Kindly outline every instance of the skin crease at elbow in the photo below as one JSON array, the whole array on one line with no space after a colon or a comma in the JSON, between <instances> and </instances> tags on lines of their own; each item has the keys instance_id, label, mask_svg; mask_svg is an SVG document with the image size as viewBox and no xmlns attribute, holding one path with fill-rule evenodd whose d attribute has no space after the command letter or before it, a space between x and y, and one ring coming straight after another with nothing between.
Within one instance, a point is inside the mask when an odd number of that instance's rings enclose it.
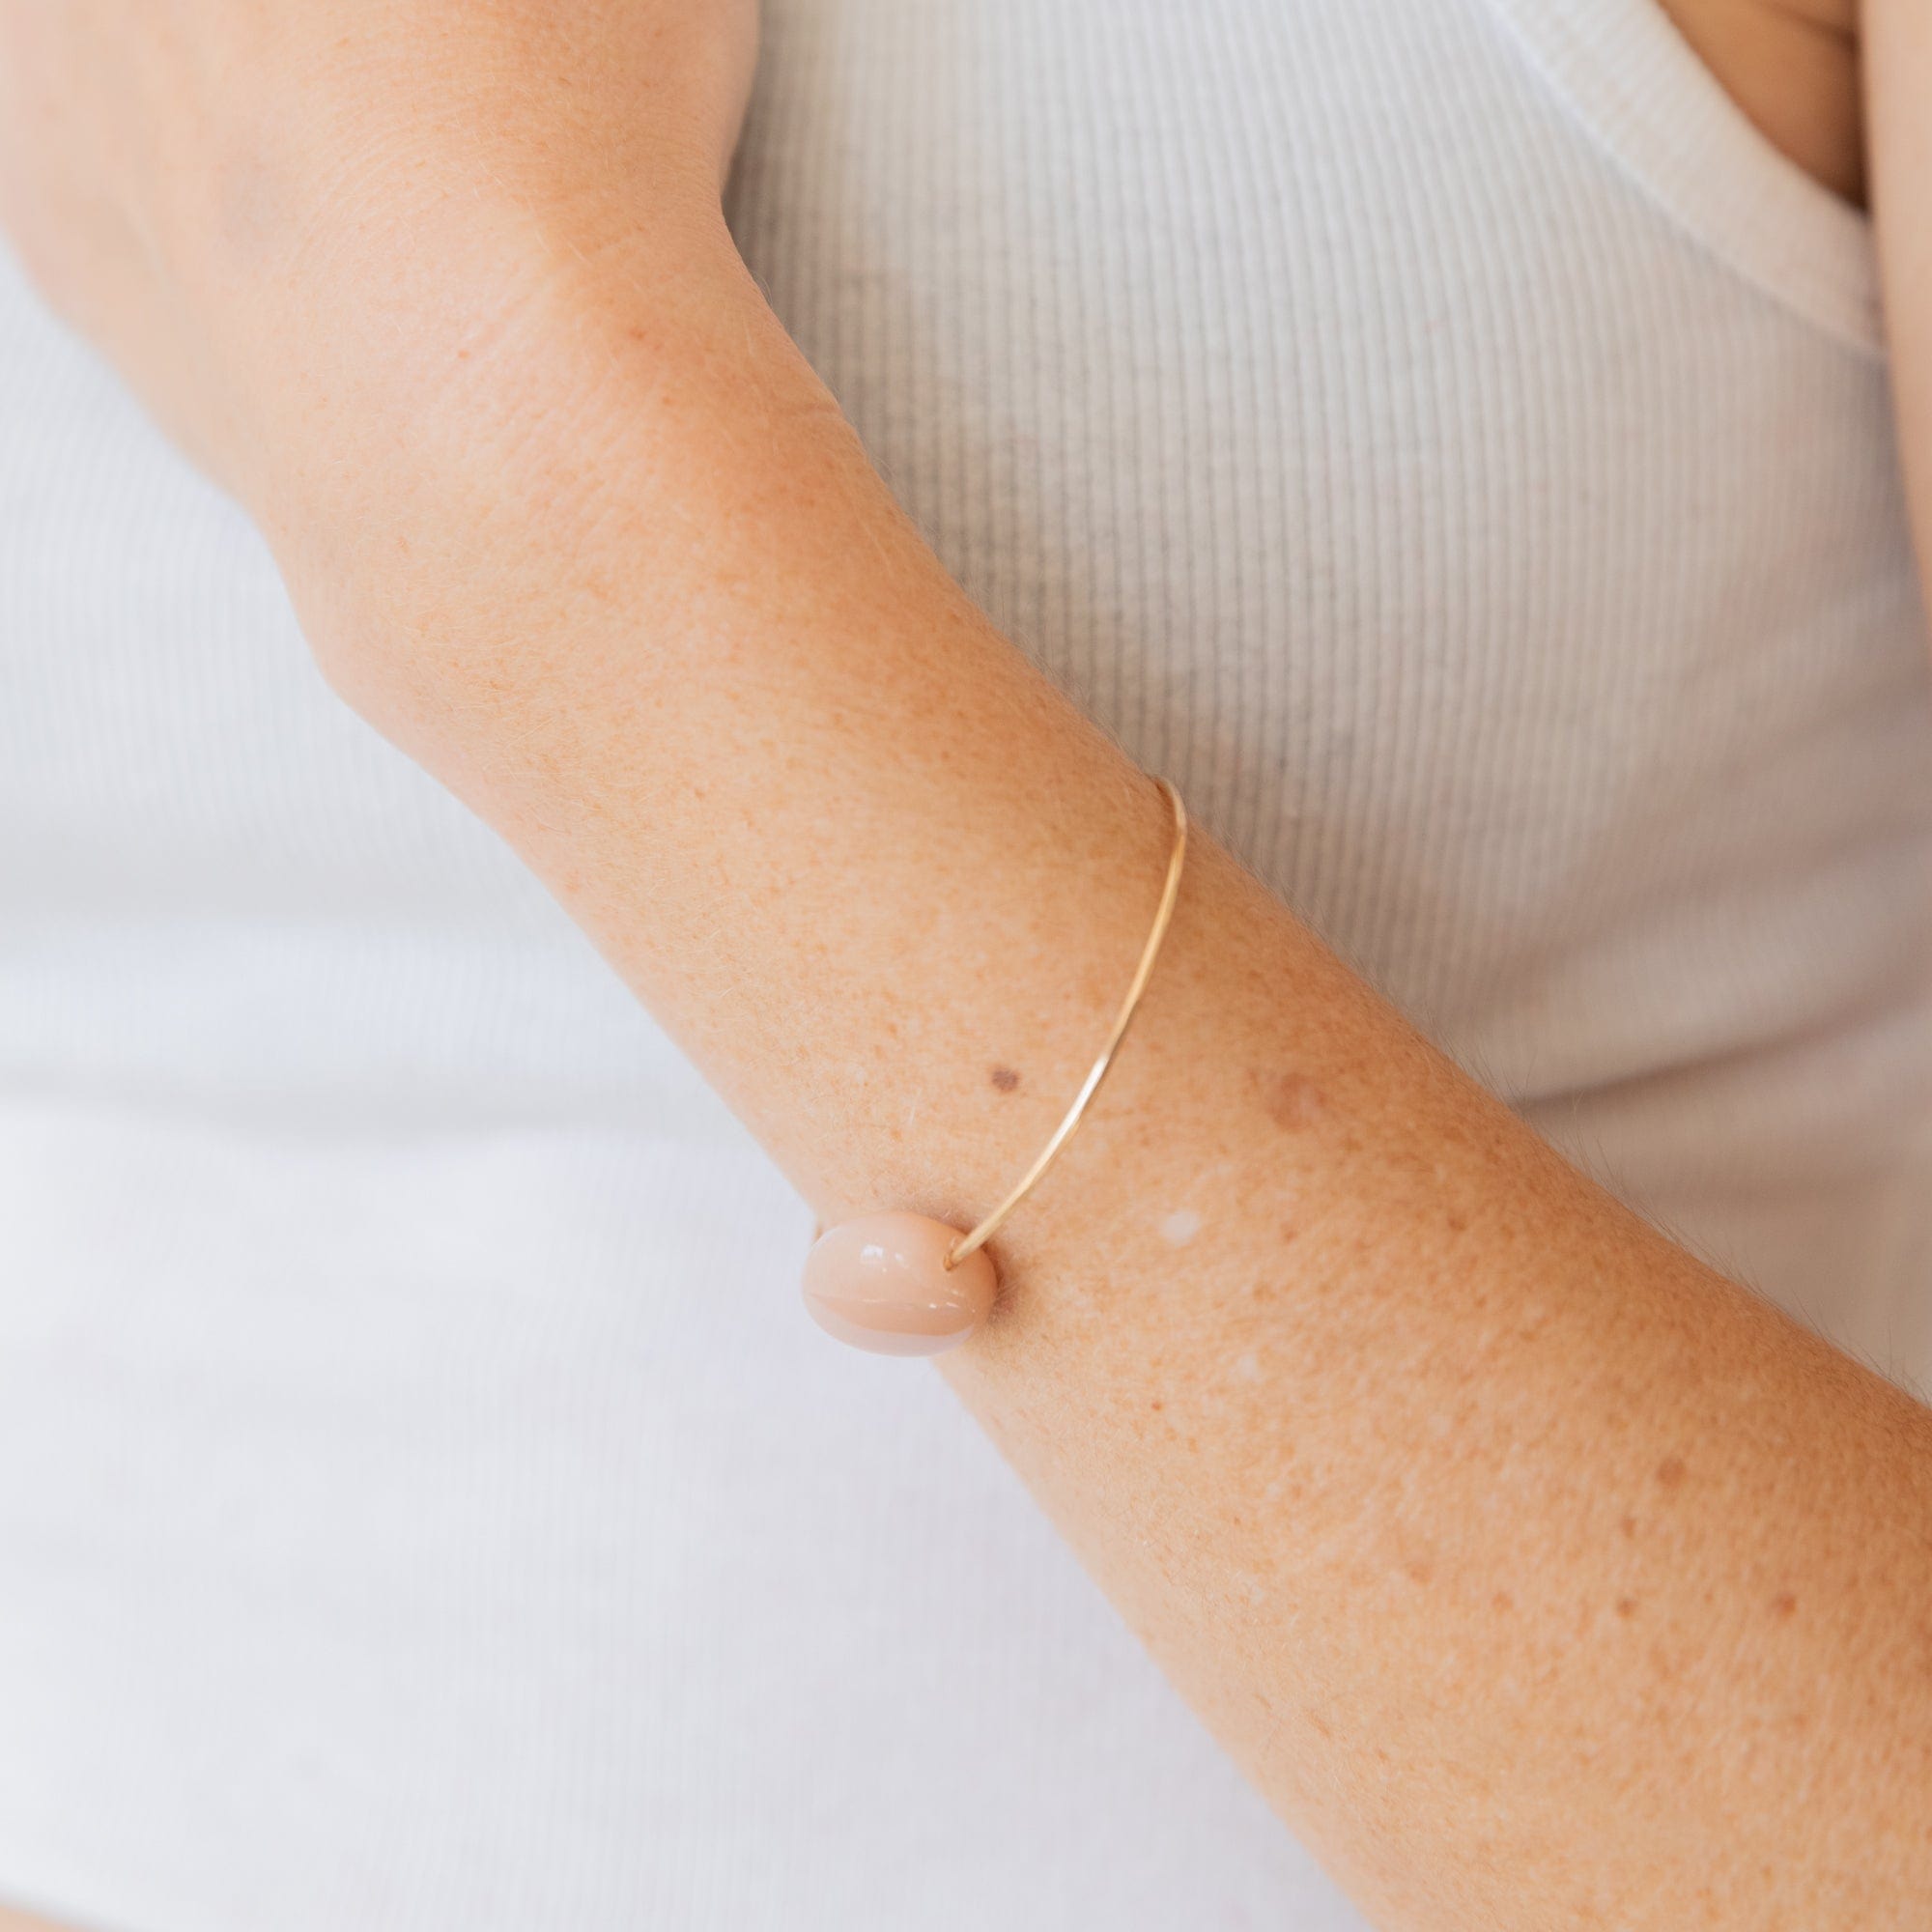
<instances>
[{"instance_id":1,"label":"skin crease at elbow","mask_svg":"<svg viewBox=\"0 0 1932 1932\"><path fill-rule=\"evenodd\" d=\"M1868 191L1860 96L1858 20L1852 0L1664 0L1679 30L1764 136L1833 193L1861 207ZM132 325L97 310L79 279L52 274L53 295L83 327L100 336L135 371L154 370L163 425L177 431L192 455L224 481L242 482L250 464L249 445L264 427L230 424L226 407L201 407L209 376L178 343L142 340ZM1347 1136L1347 1103L1298 1068L1271 1065L1247 1070L1253 1119L1269 1134L1321 1142ZM1625 1542L1668 1533L1669 1512L1700 1482L1701 1470L1674 1452L1648 1460L1642 1503L1619 1513L1615 1534ZM284 217L272 178L241 167L225 198L223 223L231 243L272 231ZM1148 1207L1163 1250L1195 1252L1211 1241L1212 1224L1181 1186ZM980 1062L976 1079L993 1105L1018 1107L1047 1084L1030 1058ZM1764 1620L1782 1626L1804 1618L1807 1605L1803 1580L1778 1578L1761 1592ZM1224 1373L1230 1385L1251 1384L1263 1377L1264 1351L1236 1331L1223 1351ZM1441 1574L1439 1553L1419 1545L1404 1554L1399 1567L1408 1583L1426 1594ZM1609 1600L1605 1622L1621 1631L1646 1627L1649 1605L1634 1588ZM747 73L729 61L713 64L697 84L721 96L742 97ZM1337 1719L1314 1707L1273 1715L1285 1732L1300 1724L1327 1737ZM497 358L517 323L495 318L473 351L481 362ZM0 1905L0 1932L65 1932L62 1928ZM270 432L298 437L302 407L265 404ZM592 217L576 243L592 260L612 243ZM553 154L513 165L573 174L581 165L569 156ZM446 191L428 159L421 161L425 206ZM1150 1396L1145 1410L1153 1427L1172 1423L1165 1397ZM1510 1590L1497 1589L1492 1607L1505 1617L1518 1607ZM1452 1234L1467 1230L1463 1210L1452 1204L1443 1210ZM1284 1252L1304 1233L1294 1219L1279 1227ZM669 113L717 114L715 101L697 108L672 99ZM21 244L31 265L38 250L30 232ZM1259 1602L1268 1586L1253 1577L1247 1587ZM1658 1656L1668 1656L1668 1634L1654 1638ZM597 165L583 162L585 182L594 183ZM594 209L596 196L585 188L581 205ZM460 32L460 16L451 10L450 32Z\"/></svg>"}]
</instances>

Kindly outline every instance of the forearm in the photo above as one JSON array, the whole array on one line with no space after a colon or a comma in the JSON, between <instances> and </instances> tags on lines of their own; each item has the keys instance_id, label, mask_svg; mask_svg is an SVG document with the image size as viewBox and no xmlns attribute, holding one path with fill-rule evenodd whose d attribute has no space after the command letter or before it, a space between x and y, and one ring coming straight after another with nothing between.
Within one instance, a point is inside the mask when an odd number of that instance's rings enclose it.
<instances>
[{"instance_id":1,"label":"forearm","mask_svg":"<svg viewBox=\"0 0 1932 1932\"><path fill-rule=\"evenodd\" d=\"M1932 1885L1932 1423L1903 1397L1696 1264L1576 1175L1336 963L1259 884L1203 837L1144 1012L1089 1125L999 1241L1003 1306L948 1370L1123 1610L1264 1789L1391 1926L1638 1924L1908 1924ZM504 832L828 1218L891 1205L968 1223L1038 1148L1093 1055L1152 912L1167 835L1154 789L976 612L911 530L732 260L700 250L672 323L571 290L549 374L487 383L448 370L449 432L343 486L299 480L263 503L324 662L345 693Z\"/></svg>"}]
</instances>

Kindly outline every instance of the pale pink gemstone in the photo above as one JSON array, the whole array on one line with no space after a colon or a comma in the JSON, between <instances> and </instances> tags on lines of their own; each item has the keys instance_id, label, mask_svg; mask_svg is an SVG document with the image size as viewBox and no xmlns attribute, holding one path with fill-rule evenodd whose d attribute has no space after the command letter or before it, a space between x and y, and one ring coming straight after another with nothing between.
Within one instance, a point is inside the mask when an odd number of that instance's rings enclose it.
<instances>
[{"instance_id":1,"label":"pale pink gemstone","mask_svg":"<svg viewBox=\"0 0 1932 1932\"><path fill-rule=\"evenodd\" d=\"M930 1218L898 1210L863 1216L829 1229L811 1247L804 1268L804 1296L810 1314L831 1335L859 1349L895 1355L937 1354L962 1341L988 1315L999 1290L991 1258L980 1248L948 1271L943 1259L961 1232Z\"/></svg>"}]
</instances>

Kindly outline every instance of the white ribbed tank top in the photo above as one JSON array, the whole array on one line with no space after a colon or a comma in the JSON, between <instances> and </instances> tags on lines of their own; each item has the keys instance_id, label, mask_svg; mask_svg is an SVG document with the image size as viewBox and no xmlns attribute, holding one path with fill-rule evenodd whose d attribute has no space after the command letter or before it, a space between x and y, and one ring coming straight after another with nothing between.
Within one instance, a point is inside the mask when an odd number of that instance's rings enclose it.
<instances>
[{"instance_id":1,"label":"white ribbed tank top","mask_svg":"<svg viewBox=\"0 0 1932 1932\"><path fill-rule=\"evenodd\" d=\"M809 1214L501 848L332 700L309 666L262 547L9 274L0 309L0 1897L127 1932L522 1931L948 1932L1355 1926L1356 1920L1206 1739L932 1377L825 1345L794 1299ZM1646 1212L1897 1375L1932 1376L1932 675L1898 495L1866 226L1765 147L1646 0L778 0L733 204L747 256L941 554L1011 636L1431 1033Z\"/></svg>"}]
</instances>

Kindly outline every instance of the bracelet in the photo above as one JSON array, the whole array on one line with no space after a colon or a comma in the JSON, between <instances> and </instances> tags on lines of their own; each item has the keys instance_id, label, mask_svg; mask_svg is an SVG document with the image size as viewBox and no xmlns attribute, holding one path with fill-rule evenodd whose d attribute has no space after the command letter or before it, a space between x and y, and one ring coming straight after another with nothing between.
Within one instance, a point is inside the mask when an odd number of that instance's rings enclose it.
<instances>
[{"instance_id":1,"label":"bracelet","mask_svg":"<svg viewBox=\"0 0 1932 1932\"><path fill-rule=\"evenodd\" d=\"M845 1221L817 1236L804 1266L804 1296L811 1316L829 1333L862 1350L895 1355L935 1354L959 1344L986 1319L998 1295L998 1276L984 1245L1037 1183L1071 1138L1104 1078L1141 1002L1174 912L1186 853L1188 816L1178 789L1165 778L1156 781L1170 804L1175 836L1155 920L1106 1043L1053 1135L1009 1194L967 1234L936 1219L905 1211L885 1211Z\"/></svg>"}]
</instances>

